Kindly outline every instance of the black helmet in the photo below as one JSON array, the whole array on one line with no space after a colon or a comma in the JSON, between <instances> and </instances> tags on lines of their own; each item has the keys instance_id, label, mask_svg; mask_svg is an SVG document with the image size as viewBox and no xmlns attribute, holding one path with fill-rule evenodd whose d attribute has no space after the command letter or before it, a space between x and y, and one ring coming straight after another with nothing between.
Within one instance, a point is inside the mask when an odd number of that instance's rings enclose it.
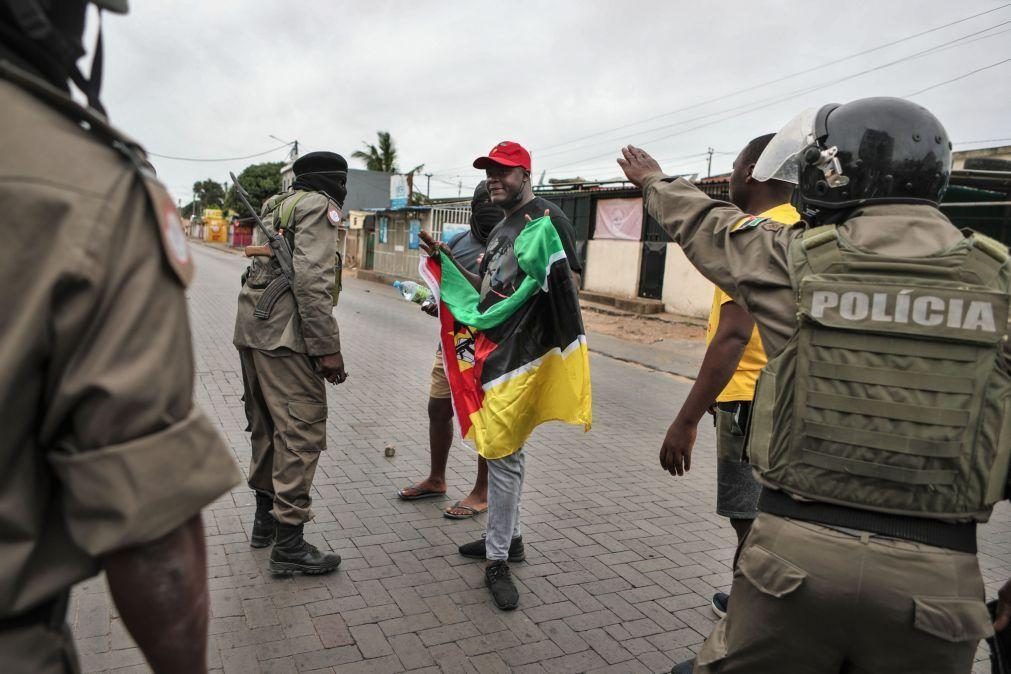
<instances>
[{"instance_id":1,"label":"black helmet","mask_svg":"<svg viewBox=\"0 0 1011 674\"><path fill-rule=\"evenodd\" d=\"M801 210L811 213L821 209L843 209L871 203L921 203L937 205L946 189L951 171L951 145L946 131L938 119L922 106L900 98L878 97L857 100L846 104L828 104L815 111L806 111L792 120L770 143L756 165L754 176L761 181L773 178L796 183L798 187L796 194Z\"/></svg>"}]
</instances>

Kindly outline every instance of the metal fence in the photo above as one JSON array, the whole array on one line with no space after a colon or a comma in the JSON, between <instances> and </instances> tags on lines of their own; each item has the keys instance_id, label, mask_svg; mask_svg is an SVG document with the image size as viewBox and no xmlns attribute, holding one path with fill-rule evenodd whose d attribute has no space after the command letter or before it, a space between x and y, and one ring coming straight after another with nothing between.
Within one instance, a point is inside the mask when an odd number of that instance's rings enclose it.
<instances>
[{"instance_id":1,"label":"metal fence","mask_svg":"<svg viewBox=\"0 0 1011 674\"><path fill-rule=\"evenodd\" d=\"M448 224L463 225L469 225L471 213L470 202L465 202L442 204L438 206L433 206L431 212L431 233L434 238L438 240L442 238L444 226Z\"/></svg>"}]
</instances>

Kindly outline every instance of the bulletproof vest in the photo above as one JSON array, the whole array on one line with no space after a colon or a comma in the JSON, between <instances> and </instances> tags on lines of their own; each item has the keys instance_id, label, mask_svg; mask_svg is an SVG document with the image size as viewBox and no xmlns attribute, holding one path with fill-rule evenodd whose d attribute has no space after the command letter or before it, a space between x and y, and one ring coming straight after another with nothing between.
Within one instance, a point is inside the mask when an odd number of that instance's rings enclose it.
<instances>
[{"instance_id":1,"label":"bulletproof vest","mask_svg":"<svg viewBox=\"0 0 1011 674\"><path fill-rule=\"evenodd\" d=\"M953 247L929 257L899 259L856 249L832 227L819 227L794 240L790 252L790 276L798 303L797 328L782 352L768 363L760 378L753 409L749 457L765 483L798 497L875 512L952 521L987 520L993 504L1004 497L1011 446L1011 379L1002 367L1002 346L1007 337L1009 270L1007 247L979 234L971 234Z\"/></svg>"},{"instance_id":2,"label":"bulletproof vest","mask_svg":"<svg viewBox=\"0 0 1011 674\"><path fill-rule=\"evenodd\" d=\"M295 251L295 231L298 225L294 220L294 212L297 204L311 192L299 190L277 202L269 212L275 231L282 233L291 251ZM342 286L343 258L338 250L335 259L335 282L331 292L333 305L337 306ZM276 275L280 275L280 268L275 261L272 267L276 267Z\"/></svg>"}]
</instances>

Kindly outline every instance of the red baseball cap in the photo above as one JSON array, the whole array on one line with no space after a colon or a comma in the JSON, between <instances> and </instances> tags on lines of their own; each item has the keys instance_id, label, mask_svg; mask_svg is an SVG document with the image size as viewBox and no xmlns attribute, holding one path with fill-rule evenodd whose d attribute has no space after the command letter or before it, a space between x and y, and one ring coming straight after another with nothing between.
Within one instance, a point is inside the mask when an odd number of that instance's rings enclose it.
<instances>
[{"instance_id":1,"label":"red baseball cap","mask_svg":"<svg viewBox=\"0 0 1011 674\"><path fill-rule=\"evenodd\" d=\"M477 158L473 163L474 168L481 169L486 169L494 165L510 167L521 167L530 173L531 169L531 158L529 152L518 143L511 141L504 141L499 143L490 151L488 155Z\"/></svg>"}]
</instances>

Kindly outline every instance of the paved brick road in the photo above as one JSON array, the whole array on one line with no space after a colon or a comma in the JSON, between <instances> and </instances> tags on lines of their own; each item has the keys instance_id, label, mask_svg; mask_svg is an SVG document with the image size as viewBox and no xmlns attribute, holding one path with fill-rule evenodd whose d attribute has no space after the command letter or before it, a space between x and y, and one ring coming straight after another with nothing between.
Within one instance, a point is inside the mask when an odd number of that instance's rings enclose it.
<instances>
[{"instance_id":1,"label":"paved brick road","mask_svg":"<svg viewBox=\"0 0 1011 674\"><path fill-rule=\"evenodd\" d=\"M513 567L521 589L520 609L506 614L493 609L483 585L483 563L458 557L455 546L480 536L485 518L457 523L440 517L445 501L404 503L397 500L394 491L427 473L426 404L435 322L401 300L392 289L349 279L338 312L351 380L330 392L329 449L320 461L315 483L315 521L307 527L307 538L344 556L340 571L328 576L275 580L266 573L268 551L247 547L254 498L242 487L205 511L211 595L209 666L217 672L552 672L660 672L696 651L713 625L710 594L729 585L735 538L726 521L714 515L713 429L703 424L690 477L676 480L659 471L656 457L660 438L689 385L666 374L598 355L592 357L596 425L590 434L557 424L541 428L530 443L523 511L528 560ZM238 361L230 341L241 258L197 247L199 274L190 294L196 340L198 401L222 429L242 466L249 464ZM116 614L101 577L79 586L70 610L84 671L148 672ZM1011 573L1011 513L1003 506L983 532L981 557L990 595ZM468 492L476 467L475 454L456 445L449 460L450 499ZM393 459L384 458L383 448L392 441L398 449Z\"/></svg>"}]
</instances>

